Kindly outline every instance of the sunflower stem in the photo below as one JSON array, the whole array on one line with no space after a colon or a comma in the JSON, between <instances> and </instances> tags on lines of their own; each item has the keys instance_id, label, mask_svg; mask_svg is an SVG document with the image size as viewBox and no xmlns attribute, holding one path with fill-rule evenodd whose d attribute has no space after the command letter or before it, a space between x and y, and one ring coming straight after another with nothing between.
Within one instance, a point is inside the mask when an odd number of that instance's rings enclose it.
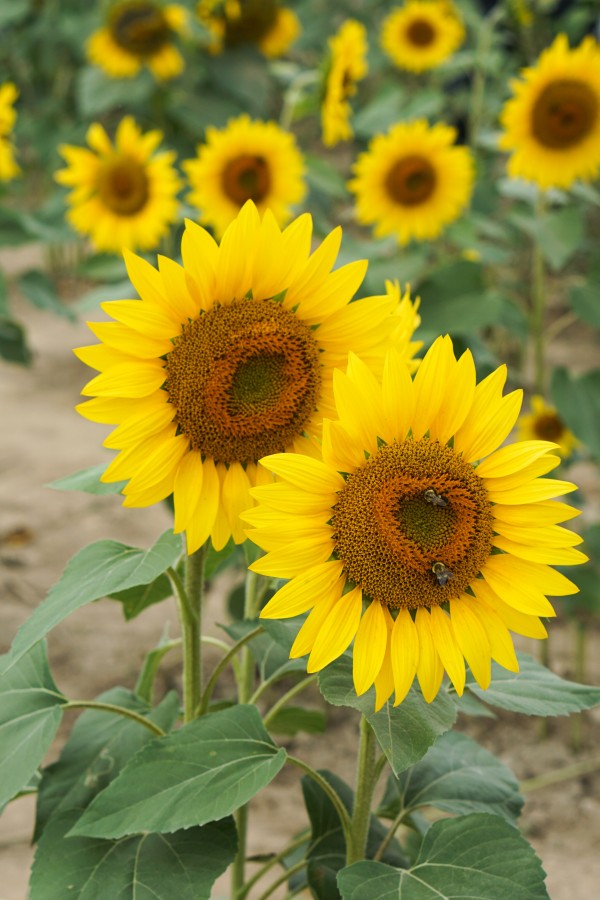
<instances>
[{"instance_id":1,"label":"sunflower stem","mask_svg":"<svg viewBox=\"0 0 600 900\"><path fill-rule=\"evenodd\" d=\"M268 729L276 715L280 712L291 699L302 691L311 684L316 683L318 675L314 674L303 679L287 691L273 706L265 716L263 720L265 728Z\"/></svg>"},{"instance_id":2,"label":"sunflower stem","mask_svg":"<svg viewBox=\"0 0 600 900\"><path fill-rule=\"evenodd\" d=\"M238 895L245 881L245 869L248 822L248 804L238 809L235 815L238 837L238 852L232 867L231 886L231 894L232 900ZM245 644L241 654L240 677L238 683L238 699L241 704L248 703L253 693L254 671L254 663L249 648ZM249 569L246 575L244 613L244 620L252 620L257 617L260 607L260 596L258 590L258 575ZM248 563L248 552L246 550Z\"/></svg>"},{"instance_id":3,"label":"sunflower stem","mask_svg":"<svg viewBox=\"0 0 600 900\"><path fill-rule=\"evenodd\" d=\"M351 825L351 839L347 846L347 853L346 864L349 865L365 858L371 811L372 798L378 775L375 762L376 750L376 741L374 733L366 718L361 715L359 749L358 753L356 786Z\"/></svg>"},{"instance_id":4,"label":"sunflower stem","mask_svg":"<svg viewBox=\"0 0 600 900\"><path fill-rule=\"evenodd\" d=\"M530 320L530 330L534 359L534 387L535 393L545 396L546 376L545 353L544 318L545 310L545 279L544 260L539 232L539 228L545 207L545 196L540 192L536 204L536 235L534 239L532 255L532 306Z\"/></svg>"},{"instance_id":5,"label":"sunflower stem","mask_svg":"<svg viewBox=\"0 0 600 900\"><path fill-rule=\"evenodd\" d=\"M184 586L175 572L171 570L167 573L173 586L178 607L183 641L183 683L184 705L184 722L188 723L196 717L202 693L201 636L202 607L204 584L204 572L206 556L206 544L187 557Z\"/></svg>"},{"instance_id":6,"label":"sunflower stem","mask_svg":"<svg viewBox=\"0 0 600 900\"><path fill-rule=\"evenodd\" d=\"M237 641L218 662L210 676L203 693L198 710L198 715L202 715L207 711L215 685L221 673L242 649L249 642L263 631L262 626L258 626Z\"/></svg>"}]
</instances>

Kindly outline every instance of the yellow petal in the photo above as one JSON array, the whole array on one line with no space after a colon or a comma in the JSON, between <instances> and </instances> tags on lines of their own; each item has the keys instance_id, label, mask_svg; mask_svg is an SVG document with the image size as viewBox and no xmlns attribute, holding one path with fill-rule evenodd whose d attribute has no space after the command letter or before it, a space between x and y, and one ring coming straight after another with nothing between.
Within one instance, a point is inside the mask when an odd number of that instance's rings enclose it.
<instances>
[{"instance_id":1,"label":"yellow petal","mask_svg":"<svg viewBox=\"0 0 600 900\"><path fill-rule=\"evenodd\" d=\"M559 445L545 441L531 440L529 441L521 441L501 448L493 453L480 463L477 468L477 475L486 478L496 478L511 474L524 468L537 459L555 448Z\"/></svg>"},{"instance_id":2,"label":"yellow petal","mask_svg":"<svg viewBox=\"0 0 600 900\"><path fill-rule=\"evenodd\" d=\"M437 338L423 359L414 378L414 411L412 423L412 430L414 439L420 439L427 431L445 399L446 394L452 387L450 375L456 365L450 338L446 336Z\"/></svg>"},{"instance_id":3,"label":"yellow petal","mask_svg":"<svg viewBox=\"0 0 600 900\"><path fill-rule=\"evenodd\" d=\"M160 340L166 338L173 338L181 332L181 321L176 322L168 316L162 308L155 308L150 304L140 300L121 300L117 301L108 301L100 304L107 314L117 321L136 332L155 340Z\"/></svg>"},{"instance_id":4,"label":"yellow petal","mask_svg":"<svg viewBox=\"0 0 600 900\"><path fill-rule=\"evenodd\" d=\"M158 260L159 271L163 287L164 302L168 306L171 316L178 321L184 323L197 317L200 309L200 305L190 292L188 288L185 271L182 266L167 257L159 255Z\"/></svg>"},{"instance_id":5,"label":"yellow petal","mask_svg":"<svg viewBox=\"0 0 600 900\"><path fill-rule=\"evenodd\" d=\"M223 489L226 473L225 465L220 462L216 464L216 469L219 482L219 502L211 533L211 538L214 549L218 551L222 549L227 543L231 535L231 530L229 521L223 501Z\"/></svg>"},{"instance_id":6,"label":"yellow petal","mask_svg":"<svg viewBox=\"0 0 600 900\"><path fill-rule=\"evenodd\" d=\"M531 546L557 547L556 548L577 546L583 542L582 536L570 530L559 525L545 524L532 524L529 528L510 524L497 519L494 523L494 529L497 533L514 542ZM529 522L535 521L533 515Z\"/></svg>"},{"instance_id":7,"label":"yellow petal","mask_svg":"<svg viewBox=\"0 0 600 900\"><path fill-rule=\"evenodd\" d=\"M515 652L513 642L507 627L492 606L485 603L479 596L478 602L472 605L471 610L479 620L487 635L490 647L491 657L502 666L512 672L519 672L519 665Z\"/></svg>"},{"instance_id":8,"label":"yellow petal","mask_svg":"<svg viewBox=\"0 0 600 900\"><path fill-rule=\"evenodd\" d=\"M415 676L419 654L419 642L415 624L407 609L400 609L394 624L391 639L391 654L395 693L394 707L399 705L406 696L413 682Z\"/></svg>"},{"instance_id":9,"label":"yellow petal","mask_svg":"<svg viewBox=\"0 0 600 900\"><path fill-rule=\"evenodd\" d=\"M92 379L81 391L82 395L89 396L132 398L145 397L159 389L165 381L165 372L161 362L137 361L133 363L120 364L101 374Z\"/></svg>"},{"instance_id":10,"label":"yellow petal","mask_svg":"<svg viewBox=\"0 0 600 900\"><path fill-rule=\"evenodd\" d=\"M588 561L588 557L580 551L572 547L552 547L541 545L521 544L502 536L496 536L493 542L494 546L522 559L540 563L546 563L552 565L573 565L582 564Z\"/></svg>"},{"instance_id":11,"label":"yellow petal","mask_svg":"<svg viewBox=\"0 0 600 900\"><path fill-rule=\"evenodd\" d=\"M505 603L523 613L530 615L553 617L555 613L552 606L541 589L534 584L526 583L519 579L517 568L510 564L520 562L513 557L502 554L490 557L482 570L482 574L485 580L491 588ZM502 560L501 565L496 561ZM504 564L505 559L509 565Z\"/></svg>"},{"instance_id":12,"label":"yellow petal","mask_svg":"<svg viewBox=\"0 0 600 900\"><path fill-rule=\"evenodd\" d=\"M135 357L114 348L101 344L96 344L79 348L73 350L74 355L86 365L99 371L102 372L116 365L124 363L132 363L136 362Z\"/></svg>"},{"instance_id":13,"label":"yellow petal","mask_svg":"<svg viewBox=\"0 0 600 900\"><path fill-rule=\"evenodd\" d=\"M343 477L320 460L290 453L279 453L261 458L261 464L295 486L309 493L328 494L342 489L345 485Z\"/></svg>"},{"instance_id":14,"label":"yellow petal","mask_svg":"<svg viewBox=\"0 0 600 900\"><path fill-rule=\"evenodd\" d=\"M104 397L91 399L74 407L79 414L91 421L103 424L117 424L130 416L135 411L138 400L129 398L105 398Z\"/></svg>"},{"instance_id":15,"label":"yellow petal","mask_svg":"<svg viewBox=\"0 0 600 900\"><path fill-rule=\"evenodd\" d=\"M388 630L382 604L378 601L372 601L360 621L356 635L353 651L353 679L356 692L359 696L367 691L373 684L382 666L388 640Z\"/></svg>"},{"instance_id":16,"label":"yellow petal","mask_svg":"<svg viewBox=\"0 0 600 900\"><path fill-rule=\"evenodd\" d=\"M462 425L470 410L473 402L476 384L476 374L474 361L471 353L468 349L462 355L455 365L450 371L452 372L450 385L451 389L447 391L439 408L429 427L431 440L437 440L444 445Z\"/></svg>"},{"instance_id":17,"label":"yellow petal","mask_svg":"<svg viewBox=\"0 0 600 900\"><path fill-rule=\"evenodd\" d=\"M203 471L201 489L197 504L187 525L186 534L188 553L192 553L205 543L211 535L220 502L220 482L213 458L206 458L202 465Z\"/></svg>"},{"instance_id":18,"label":"yellow petal","mask_svg":"<svg viewBox=\"0 0 600 900\"><path fill-rule=\"evenodd\" d=\"M493 511L495 519L518 526L527 526L534 522L538 525L554 524L566 521L580 515L581 511L562 502L550 500L530 504L512 505L494 504Z\"/></svg>"},{"instance_id":19,"label":"yellow petal","mask_svg":"<svg viewBox=\"0 0 600 900\"><path fill-rule=\"evenodd\" d=\"M174 483L174 533L180 533L186 529L197 507L201 493L203 478L203 469L201 453L191 450L183 458L178 467Z\"/></svg>"},{"instance_id":20,"label":"yellow petal","mask_svg":"<svg viewBox=\"0 0 600 900\"><path fill-rule=\"evenodd\" d=\"M132 476L128 485L124 488L123 493L143 491L167 477L170 472L174 475L183 456L188 452L189 440L184 434L173 436L165 436L149 454Z\"/></svg>"},{"instance_id":21,"label":"yellow petal","mask_svg":"<svg viewBox=\"0 0 600 900\"><path fill-rule=\"evenodd\" d=\"M307 672L311 673L319 671L343 654L355 637L360 621L362 609L362 591L358 586L342 596L331 610L322 625L317 635L307 663Z\"/></svg>"},{"instance_id":22,"label":"yellow petal","mask_svg":"<svg viewBox=\"0 0 600 900\"><path fill-rule=\"evenodd\" d=\"M125 419L104 441L103 445L110 449L120 449L138 443L147 437L160 431L167 427L173 420L174 411L172 406L166 402L166 394L162 390L156 394L138 401L138 406L134 413Z\"/></svg>"},{"instance_id":23,"label":"yellow petal","mask_svg":"<svg viewBox=\"0 0 600 900\"><path fill-rule=\"evenodd\" d=\"M549 454L545 454L519 470L499 477L484 477L483 480L487 490L495 495L503 491L514 490L546 474L555 468L560 464L560 457ZM481 474L478 466L477 475Z\"/></svg>"},{"instance_id":24,"label":"yellow petal","mask_svg":"<svg viewBox=\"0 0 600 900\"><path fill-rule=\"evenodd\" d=\"M473 444L479 437L482 421L485 421L489 412L497 408L502 399L501 394L507 375L506 366L501 366L476 386L472 406L465 420L454 436L454 448L456 452L462 453L465 458L469 462L476 458L471 452Z\"/></svg>"},{"instance_id":25,"label":"yellow petal","mask_svg":"<svg viewBox=\"0 0 600 900\"><path fill-rule=\"evenodd\" d=\"M475 601L463 595L462 598L450 600L450 617L453 631L459 647L465 658L477 682L482 689L486 689L490 685L491 675L491 652L488 637L481 623L472 611L471 606Z\"/></svg>"},{"instance_id":26,"label":"yellow petal","mask_svg":"<svg viewBox=\"0 0 600 900\"><path fill-rule=\"evenodd\" d=\"M376 698L375 707L375 711L379 711L388 700L394 691L394 681L391 651L391 639L394 622L387 607L382 606L388 635L384 657L381 668L375 679Z\"/></svg>"},{"instance_id":27,"label":"yellow petal","mask_svg":"<svg viewBox=\"0 0 600 900\"><path fill-rule=\"evenodd\" d=\"M286 618L300 615L312 608L323 596L332 592L336 594L336 598L341 595L341 589L346 580L342 578L343 565L340 561L334 560L323 563L296 577L283 586L268 602L260 613L260 618ZM338 584L341 580L341 584L338 591Z\"/></svg>"},{"instance_id":28,"label":"yellow petal","mask_svg":"<svg viewBox=\"0 0 600 900\"><path fill-rule=\"evenodd\" d=\"M362 449L357 450L356 442L351 437L340 422L326 419L323 421L322 444L322 451L323 459L327 465L340 472L350 473L365 459Z\"/></svg>"},{"instance_id":29,"label":"yellow petal","mask_svg":"<svg viewBox=\"0 0 600 900\"><path fill-rule=\"evenodd\" d=\"M520 389L503 397L495 404L491 405L488 410L482 410L482 415L478 425L471 422L468 430L468 439L459 431L455 437L455 449L458 453L467 442L463 454L465 461L471 462L485 457L499 446L506 438L514 426L519 414L522 402L523 393Z\"/></svg>"},{"instance_id":30,"label":"yellow petal","mask_svg":"<svg viewBox=\"0 0 600 900\"><path fill-rule=\"evenodd\" d=\"M287 547L273 551L251 564L250 569L255 572L272 577L291 578L320 563L327 561L330 557L334 549L333 540L325 543L311 539L290 543Z\"/></svg>"},{"instance_id":31,"label":"yellow petal","mask_svg":"<svg viewBox=\"0 0 600 900\"><path fill-rule=\"evenodd\" d=\"M417 676L424 698L428 703L433 701L440 688L443 676L443 666L434 644L430 624L430 613L423 607L417 609L415 622L419 644L419 656L417 664Z\"/></svg>"},{"instance_id":32,"label":"yellow petal","mask_svg":"<svg viewBox=\"0 0 600 900\"><path fill-rule=\"evenodd\" d=\"M430 624L433 641L442 663L450 678L458 695L462 696L464 689L466 675L463 655L459 649L451 627L450 621L446 613L439 607L432 607L430 611Z\"/></svg>"},{"instance_id":33,"label":"yellow petal","mask_svg":"<svg viewBox=\"0 0 600 900\"><path fill-rule=\"evenodd\" d=\"M235 543L242 543L246 538L244 527L239 515L254 504L249 493L250 483L243 466L239 463L235 462L230 464L223 483L222 499Z\"/></svg>"},{"instance_id":34,"label":"yellow petal","mask_svg":"<svg viewBox=\"0 0 600 900\"><path fill-rule=\"evenodd\" d=\"M333 508L338 499L336 493L324 494L311 494L290 485L270 482L251 489L250 494L257 501L288 516L315 515Z\"/></svg>"},{"instance_id":35,"label":"yellow petal","mask_svg":"<svg viewBox=\"0 0 600 900\"><path fill-rule=\"evenodd\" d=\"M290 651L290 658L294 659L309 653L312 649L322 626L331 611L336 605L341 596L345 580L340 579L331 591L318 600L300 630Z\"/></svg>"},{"instance_id":36,"label":"yellow petal","mask_svg":"<svg viewBox=\"0 0 600 900\"><path fill-rule=\"evenodd\" d=\"M556 479L544 478L539 478L510 490L496 491L488 489L488 496L491 502L506 505L524 504L547 500L576 490L577 486L569 482Z\"/></svg>"},{"instance_id":37,"label":"yellow petal","mask_svg":"<svg viewBox=\"0 0 600 900\"><path fill-rule=\"evenodd\" d=\"M386 355L384 366L382 384L382 397L386 425L381 436L390 444L393 440L401 441L405 438L413 418L414 412L414 399L413 384L408 367L397 351L392 351Z\"/></svg>"},{"instance_id":38,"label":"yellow petal","mask_svg":"<svg viewBox=\"0 0 600 900\"><path fill-rule=\"evenodd\" d=\"M172 342L167 336L157 340L141 334L124 325L117 322L87 322L88 328L105 344L129 355L143 359L152 359L161 357L172 349Z\"/></svg>"},{"instance_id":39,"label":"yellow petal","mask_svg":"<svg viewBox=\"0 0 600 900\"><path fill-rule=\"evenodd\" d=\"M182 239L182 255L188 288L196 303L204 310L211 309L216 300L216 268L219 251L218 245L212 236L203 228L190 220L186 220L184 233Z\"/></svg>"},{"instance_id":40,"label":"yellow petal","mask_svg":"<svg viewBox=\"0 0 600 900\"><path fill-rule=\"evenodd\" d=\"M473 586L478 601L482 600L493 609L508 629L518 634L535 639L542 639L548 636L546 628L537 616L528 615L517 610L505 603L500 598L489 586L485 581L477 580Z\"/></svg>"}]
</instances>

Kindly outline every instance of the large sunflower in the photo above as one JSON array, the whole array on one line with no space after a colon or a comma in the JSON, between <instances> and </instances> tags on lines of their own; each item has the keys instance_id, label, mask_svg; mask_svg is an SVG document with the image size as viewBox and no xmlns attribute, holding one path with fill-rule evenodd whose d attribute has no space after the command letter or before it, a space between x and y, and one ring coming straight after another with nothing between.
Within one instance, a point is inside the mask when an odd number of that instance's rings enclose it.
<instances>
[{"instance_id":1,"label":"large sunflower","mask_svg":"<svg viewBox=\"0 0 600 900\"><path fill-rule=\"evenodd\" d=\"M284 131L274 122L254 121L244 114L228 123L224 129L206 128L206 143L198 147L197 158L183 162L192 190L186 199L200 211L200 222L214 228L220 237L247 200L253 200L261 214L269 207L279 224L283 225L291 218L293 205L302 201L306 189L304 181L304 162L293 135Z\"/></svg>"},{"instance_id":2,"label":"large sunflower","mask_svg":"<svg viewBox=\"0 0 600 900\"><path fill-rule=\"evenodd\" d=\"M378 709L395 689L395 703L401 703L416 676L427 702L437 695L445 669L459 695L465 686L465 658L481 688L489 686L492 658L513 672L518 668L509 630L538 639L547 635L538 617L555 615L546 595L572 594L578 588L549 565L582 563L587 558L573 547L582 539L556 524L577 514L576 510L550 499L575 489L569 482L541 478L559 463L552 442L530 441L501 446L518 416L522 391L501 396L507 369L501 367L478 384L470 351L456 360L449 337L439 338L425 356L412 381L407 366L392 352L387 356L382 380L378 380L364 363L351 354L347 374L337 371L333 380L338 420L323 422L323 461L295 454L270 456L261 462L282 480L251 492L261 505L243 515L253 527L247 534L269 553L250 567L263 575L291 579L269 602L260 615L270 618L293 617L311 610L292 647L293 658L309 653L308 672L318 671L340 656L353 641L354 684L358 695L376 685Z\"/></svg>"},{"instance_id":3,"label":"large sunflower","mask_svg":"<svg viewBox=\"0 0 600 900\"><path fill-rule=\"evenodd\" d=\"M55 174L56 181L73 189L68 198L71 209L66 216L78 233L89 235L96 250L120 252L124 249L150 249L155 247L177 217L177 195L180 185L173 164L176 155L171 151L154 153L162 138L161 132L154 131L143 134L132 118L128 116L121 121L117 129L114 146L101 125L96 123L89 127L86 138L91 150L68 145L58 147L68 166Z\"/></svg>"},{"instance_id":4,"label":"large sunflower","mask_svg":"<svg viewBox=\"0 0 600 900\"><path fill-rule=\"evenodd\" d=\"M176 35L184 30L187 15L184 7L176 4L163 5L159 0L118 0L110 6L105 25L92 34L86 45L87 55L91 62L101 67L105 73L114 78L127 78L136 76L143 66L147 66L158 80L168 80L180 74L184 67L184 61L174 42Z\"/></svg>"},{"instance_id":5,"label":"large sunflower","mask_svg":"<svg viewBox=\"0 0 600 900\"><path fill-rule=\"evenodd\" d=\"M566 35L560 34L549 48L542 53L535 67L524 69L521 74L522 78L511 83L514 95L506 104L501 115L501 122L505 130L500 141L501 148L512 152L508 162L509 175L534 181L540 188L569 188L576 179L593 180L600 173L600 49L596 40L589 35L576 49L570 50Z\"/></svg>"},{"instance_id":6,"label":"large sunflower","mask_svg":"<svg viewBox=\"0 0 600 900\"><path fill-rule=\"evenodd\" d=\"M567 427L555 408L546 402L542 395L534 395L531 399L531 409L529 413L520 416L517 424L518 430L518 436L520 440L541 439L551 441L556 444L556 452L563 457L568 457L581 443Z\"/></svg>"},{"instance_id":7,"label":"large sunflower","mask_svg":"<svg viewBox=\"0 0 600 900\"><path fill-rule=\"evenodd\" d=\"M197 7L197 13L200 20L210 33L211 39L209 50L214 53L220 53L225 48L231 48L248 44L255 45L267 58L275 58L284 55L300 33L300 24L296 15L276 0L200 0Z\"/></svg>"},{"instance_id":8,"label":"large sunflower","mask_svg":"<svg viewBox=\"0 0 600 900\"><path fill-rule=\"evenodd\" d=\"M441 123L430 127L424 119L410 123L398 123L385 135L377 135L370 143L367 151L359 155L353 167L354 179L347 185L356 195L356 218L361 224L374 225L374 233L378 238L394 234L402 245L412 240L428 240L437 237L444 227L459 216L470 201L474 177L474 164L469 148L455 146L456 130Z\"/></svg>"},{"instance_id":9,"label":"large sunflower","mask_svg":"<svg viewBox=\"0 0 600 900\"><path fill-rule=\"evenodd\" d=\"M449 0L409 0L404 6L392 12L383 22L381 36L381 46L399 68L415 72L420 72L437 67L453 54L465 39L465 31L457 11Z\"/></svg>"},{"instance_id":10,"label":"large sunflower","mask_svg":"<svg viewBox=\"0 0 600 900\"><path fill-rule=\"evenodd\" d=\"M281 451L316 453L312 442L320 433L322 417L333 413L333 368L343 362L351 345L377 370L381 370L386 346L400 342L408 358L416 346L409 343L418 318L410 301L399 302L398 291L391 285L386 295L350 302L366 271L367 261L354 262L331 271L340 245L341 229L335 229L311 255L312 217L303 215L281 232L269 210L261 220L254 203L248 202L224 234L220 247L201 226L188 222L182 243L183 266L159 256L159 271L134 255L126 255L129 274L142 299L108 302L102 307L116 321L89 325L103 343L75 351L85 363L101 371L82 391L93 399L77 408L92 421L118 425L104 444L120 451L103 476L103 481L127 480L125 506L146 507L174 493L175 531L186 531L189 553L210 537L218 550L232 537L240 544L246 537L238 514L252 505L249 489L273 477L257 463L262 456Z\"/></svg>"},{"instance_id":11,"label":"large sunflower","mask_svg":"<svg viewBox=\"0 0 600 900\"><path fill-rule=\"evenodd\" d=\"M368 50L365 27L358 21L350 19L345 21L336 34L329 39L330 59L325 85L325 91L321 111L323 142L326 146L333 146L340 141L351 139L353 132L349 122L351 109L348 98L356 93L356 83L365 76L367 69L366 55Z\"/></svg>"}]
</instances>

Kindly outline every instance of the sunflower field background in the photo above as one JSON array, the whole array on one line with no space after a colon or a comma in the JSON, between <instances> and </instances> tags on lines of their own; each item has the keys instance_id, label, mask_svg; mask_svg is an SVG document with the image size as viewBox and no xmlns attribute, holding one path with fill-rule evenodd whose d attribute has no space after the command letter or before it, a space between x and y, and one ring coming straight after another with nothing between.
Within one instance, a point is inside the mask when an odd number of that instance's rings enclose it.
<instances>
[{"instance_id":1,"label":"sunflower field background","mask_svg":"<svg viewBox=\"0 0 600 900\"><path fill-rule=\"evenodd\" d=\"M204 0L169 3L164 0L0 0L0 387L4 416L0 559L3 635L0 662L0 900L110 900L117 897L377 900L386 896L553 900L593 897L597 884L599 689L600 461L600 16L596 0L346 0Z\"/></svg>"}]
</instances>

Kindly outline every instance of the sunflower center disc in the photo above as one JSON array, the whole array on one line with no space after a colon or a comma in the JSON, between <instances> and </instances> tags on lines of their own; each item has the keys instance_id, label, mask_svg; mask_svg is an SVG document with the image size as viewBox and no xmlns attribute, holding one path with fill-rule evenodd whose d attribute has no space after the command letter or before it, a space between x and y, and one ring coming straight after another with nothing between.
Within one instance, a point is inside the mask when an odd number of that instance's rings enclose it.
<instances>
[{"instance_id":1,"label":"sunflower center disc","mask_svg":"<svg viewBox=\"0 0 600 900\"><path fill-rule=\"evenodd\" d=\"M104 204L112 211L120 215L132 215L144 208L149 196L149 188L147 176L143 166L136 160L124 157L108 161L100 172L98 184L98 192Z\"/></svg>"},{"instance_id":2,"label":"sunflower center disc","mask_svg":"<svg viewBox=\"0 0 600 900\"><path fill-rule=\"evenodd\" d=\"M433 43L435 36L435 31L430 22L424 19L416 19L411 22L407 29L406 34L408 41L412 44L418 47L426 47Z\"/></svg>"},{"instance_id":3,"label":"sunflower center disc","mask_svg":"<svg viewBox=\"0 0 600 900\"><path fill-rule=\"evenodd\" d=\"M225 42L227 46L235 46L247 43L258 43L270 32L277 18L277 3L273 0L239 0L239 16L228 14L225 25Z\"/></svg>"},{"instance_id":4,"label":"sunflower center disc","mask_svg":"<svg viewBox=\"0 0 600 900\"><path fill-rule=\"evenodd\" d=\"M273 301L240 300L226 306L217 306L184 326L166 360L166 390L176 411L175 418L180 431L188 437L193 448L224 463L256 461L266 455L285 450L301 434L313 415L320 393L321 379L318 347L309 328L292 313Z\"/></svg>"},{"instance_id":5,"label":"sunflower center disc","mask_svg":"<svg viewBox=\"0 0 600 900\"><path fill-rule=\"evenodd\" d=\"M433 607L459 596L474 581L491 552L493 536L493 514L483 482L476 474L475 470L450 448L425 439L418 441L408 439L402 443L385 445L360 468L349 476L336 504L332 520L337 557L343 561L348 578L361 587L368 596L393 608Z\"/></svg>"},{"instance_id":6,"label":"sunflower center disc","mask_svg":"<svg viewBox=\"0 0 600 900\"><path fill-rule=\"evenodd\" d=\"M436 183L436 172L428 160L416 155L399 159L389 171L385 179L385 187L390 197L396 202L402 205L409 206L418 205L428 199L434 191Z\"/></svg>"},{"instance_id":7,"label":"sunflower center disc","mask_svg":"<svg viewBox=\"0 0 600 900\"><path fill-rule=\"evenodd\" d=\"M246 154L238 156L226 164L222 177L222 186L225 193L232 201L241 207L248 200L252 200L256 203L260 203L269 193L271 181L270 172L267 162L263 157Z\"/></svg>"},{"instance_id":8,"label":"sunflower center disc","mask_svg":"<svg viewBox=\"0 0 600 900\"><path fill-rule=\"evenodd\" d=\"M562 80L553 82L546 87L535 102L532 113L532 130L534 135L543 145L553 149L562 149L577 144L591 132L597 120L598 114L598 101L592 89L586 84L579 81Z\"/></svg>"},{"instance_id":9,"label":"sunflower center disc","mask_svg":"<svg viewBox=\"0 0 600 900\"><path fill-rule=\"evenodd\" d=\"M114 9L110 22L110 28L112 36L116 43L125 50L138 56L152 55L167 43L169 39L170 31L168 24L161 10L152 3L132 0L132 2L121 4Z\"/></svg>"},{"instance_id":10,"label":"sunflower center disc","mask_svg":"<svg viewBox=\"0 0 600 900\"><path fill-rule=\"evenodd\" d=\"M544 414L537 417L534 422L534 429L536 436L540 439L557 443L563 437L565 429L564 425L560 418L554 414Z\"/></svg>"}]
</instances>

